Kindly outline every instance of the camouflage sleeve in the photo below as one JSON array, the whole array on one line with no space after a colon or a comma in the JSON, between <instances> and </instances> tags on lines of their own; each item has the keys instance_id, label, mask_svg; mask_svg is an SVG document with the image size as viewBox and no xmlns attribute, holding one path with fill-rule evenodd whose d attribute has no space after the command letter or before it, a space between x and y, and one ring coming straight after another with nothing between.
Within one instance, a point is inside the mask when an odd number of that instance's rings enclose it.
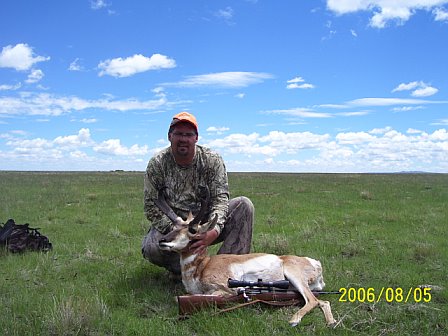
<instances>
[{"instance_id":1,"label":"camouflage sleeve","mask_svg":"<svg viewBox=\"0 0 448 336\"><path fill-rule=\"evenodd\" d=\"M159 231L163 233L167 232L171 229L172 225L171 221L167 216L163 214L155 204L154 201L158 196L158 192L159 188L163 185L163 168L160 162L155 158L153 158L149 161L144 178L144 209L145 215L151 225Z\"/></svg>"},{"instance_id":2,"label":"camouflage sleeve","mask_svg":"<svg viewBox=\"0 0 448 336\"><path fill-rule=\"evenodd\" d=\"M208 183L211 195L211 203L210 214L208 219L211 220L218 214L217 226L215 228L220 235L227 217L228 209L229 197L228 178L225 165L222 158L217 154L215 153L211 155L211 159L209 165Z\"/></svg>"}]
</instances>

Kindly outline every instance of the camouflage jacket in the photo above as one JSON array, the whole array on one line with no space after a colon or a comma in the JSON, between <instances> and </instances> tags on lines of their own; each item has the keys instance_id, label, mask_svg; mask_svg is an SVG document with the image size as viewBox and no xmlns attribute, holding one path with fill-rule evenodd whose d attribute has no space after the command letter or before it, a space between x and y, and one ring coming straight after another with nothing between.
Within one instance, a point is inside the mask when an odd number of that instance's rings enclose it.
<instances>
[{"instance_id":1,"label":"camouflage jacket","mask_svg":"<svg viewBox=\"0 0 448 336\"><path fill-rule=\"evenodd\" d=\"M144 208L145 214L152 226L162 233L168 233L172 228L172 222L158 208L153 202L158 196L158 189L166 188L167 201L176 214L185 220L191 210L194 216L200 209L199 186L209 186L211 202L207 216L211 220L217 213L218 219L216 229L220 234L227 216L229 199L228 180L225 166L221 156L207 148L196 144L196 152L192 164L187 167L179 166L175 161L170 147L163 150L149 160L144 179Z\"/></svg>"}]
</instances>

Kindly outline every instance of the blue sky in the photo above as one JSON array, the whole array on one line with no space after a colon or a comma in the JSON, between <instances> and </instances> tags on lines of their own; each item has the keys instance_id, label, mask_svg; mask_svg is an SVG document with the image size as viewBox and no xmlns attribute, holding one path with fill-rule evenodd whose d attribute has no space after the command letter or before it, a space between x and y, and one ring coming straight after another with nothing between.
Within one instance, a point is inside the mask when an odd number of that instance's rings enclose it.
<instances>
[{"instance_id":1,"label":"blue sky","mask_svg":"<svg viewBox=\"0 0 448 336\"><path fill-rule=\"evenodd\" d=\"M173 115L185 110L195 114L199 122L200 144L213 148L223 156L229 171L332 172L381 172L414 171L448 172L448 0L377 1L359 0L297 1L290 0L190 1L97 0L45 1L1 0L0 6L0 170L144 170L151 155L168 145L167 128Z\"/></svg>"}]
</instances>

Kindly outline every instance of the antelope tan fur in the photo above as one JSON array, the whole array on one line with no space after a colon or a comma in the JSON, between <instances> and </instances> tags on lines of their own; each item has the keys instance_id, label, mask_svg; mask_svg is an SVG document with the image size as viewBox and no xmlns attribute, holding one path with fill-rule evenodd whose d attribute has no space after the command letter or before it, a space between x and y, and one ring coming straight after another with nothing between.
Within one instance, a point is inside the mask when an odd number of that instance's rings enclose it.
<instances>
[{"instance_id":1,"label":"antelope tan fur","mask_svg":"<svg viewBox=\"0 0 448 336\"><path fill-rule=\"evenodd\" d=\"M335 326L336 322L332 314L329 302L317 299L311 290L321 291L325 285L322 274L321 263L317 260L306 257L300 257L291 255L281 256L270 254L256 253L241 255L223 254L208 256L206 251L199 253L189 250L190 245L197 235L212 229L216 225L217 217L212 220L201 225L201 220L208 202L208 195L204 196L199 213L194 219L191 213L186 220L176 216L173 210L167 204L163 191L159 191L159 198L154 202L174 223L174 229L159 241L160 248L167 251L173 251L180 254L182 281L187 292L191 294L198 294L217 295L225 297L235 295L237 289L228 287L227 282L229 278L238 280L253 281L260 279L266 281L289 280L291 286L303 296L305 303L292 317L289 322L291 326L297 326L307 313L317 306L321 309L329 326Z\"/></svg>"}]
</instances>

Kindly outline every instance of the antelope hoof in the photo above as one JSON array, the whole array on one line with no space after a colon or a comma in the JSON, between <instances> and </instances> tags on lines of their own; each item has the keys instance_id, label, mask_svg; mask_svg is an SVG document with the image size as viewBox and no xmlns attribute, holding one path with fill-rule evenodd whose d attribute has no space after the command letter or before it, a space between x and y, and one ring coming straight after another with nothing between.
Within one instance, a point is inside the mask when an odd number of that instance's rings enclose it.
<instances>
[{"instance_id":1,"label":"antelope hoof","mask_svg":"<svg viewBox=\"0 0 448 336\"><path fill-rule=\"evenodd\" d=\"M300 320L292 321L293 320L289 321L290 326L295 327L299 324L301 320L299 319Z\"/></svg>"},{"instance_id":2,"label":"antelope hoof","mask_svg":"<svg viewBox=\"0 0 448 336\"><path fill-rule=\"evenodd\" d=\"M336 328L337 324L338 326L338 321L334 321L334 322L328 324L328 328L329 327L333 329Z\"/></svg>"}]
</instances>

